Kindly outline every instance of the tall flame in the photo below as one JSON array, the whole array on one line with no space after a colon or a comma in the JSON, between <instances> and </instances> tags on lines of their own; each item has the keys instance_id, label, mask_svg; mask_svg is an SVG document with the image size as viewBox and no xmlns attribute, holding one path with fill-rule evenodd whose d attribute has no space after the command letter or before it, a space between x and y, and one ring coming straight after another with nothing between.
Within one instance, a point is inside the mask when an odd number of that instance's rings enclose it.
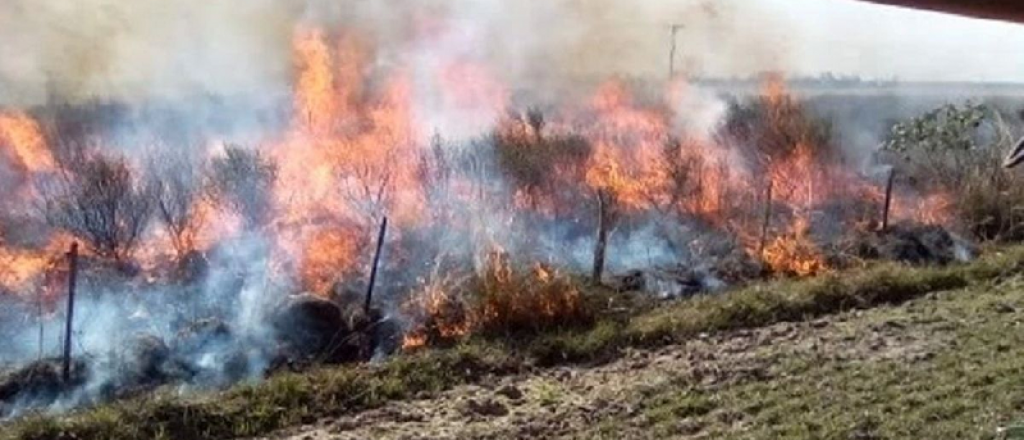
<instances>
[{"instance_id":1,"label":"tall flame","mask_svg":"<svg viewBox=\"0 0 1024 440\"><path fill-rule=\"evenodd\" d=\"M29 172L34 173L50 171L54 169L54 161L38 123L34 119L23 113L0 113L0 149L6 147L11 149L7 152Z\"/></svg>"}]
</instances>

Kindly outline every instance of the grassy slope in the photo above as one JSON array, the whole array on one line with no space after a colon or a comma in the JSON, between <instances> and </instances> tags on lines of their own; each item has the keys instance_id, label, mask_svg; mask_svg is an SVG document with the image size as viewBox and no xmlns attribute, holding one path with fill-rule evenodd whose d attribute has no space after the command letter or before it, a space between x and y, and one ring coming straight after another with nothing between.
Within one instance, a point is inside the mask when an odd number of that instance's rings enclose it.
<instances>
[{"instance_id":1,"label":"grassy slope","mask_svg":"<svg viewBox=\"0 0 1024 440\"><path fill-rule=\"evenodd\" d=\"M607 319L590 329L543 335L507 348L491 341L468 343L453 349L397 357L381 365L325 369L301 375L288 374L221 393L189 398L158 396L94 408L66 417L32 417L7 426L0 435L2 439L43 439L226 438L258 435L284 427L374 407L391 400L436 393L456 385L521 370L524 365L590 361L614 358L626 346L654 347L681 342L702 333L761 326L780 321L799 321L846 310L902 302L940 291L957 299L945 313L961 313L965 324L956 326L955 338L964 348L942 352L925 365L878 362L855 365L818 359L780 363L773 380L742 382L718 389L702 389L682 381L646 398L644 405L656 429L671 435L681 419L698 418L704 432L734 433L729 412L753 413L758 438L773 435L812 438L912 438L908 433L928 430L938 437L982 438L979 429L1015 413L1024 402L1006 391L1020 385L1021 345L1009 328L1012 313L1004 313L1001 321L981 312L1007 294L1024 309L1016 284L1002 282L1024 269L1024 248L1011 248L964 266L916 269L887 265L805 281L761 284L735 292L678 302L626 319Z\"/></svg>"},{"instance_id":2,"label":"grassy slope","mask_svg":"<svg viewBox=\"0 0 1024 440\"><path fill-rule=\"evenodd\" d=\"M852 341L873 328L892 326L891 334L929 342L929 346L916 351L912 342L863 347L862 352L895 352L891 355L844 355L829 351L775 352L770 346L757 356L773 360L760 374L727 384L702 384L685 375L660 383L658 389L640 400L647 430L657 437L764 438L820 439L910 439L933 438L982 439L996 438L996 427L1010 425L1024 413L1024 331L1020 328L1024 313L1024 280L1017 278L1001 283L978 283L928 296L897 307L880 307L840 325ZM593 432L592 438L622 438L621 433L612 435L615 426L627 426L614 419L605 421L604 431Z\"/></svg>"}]
</instances>

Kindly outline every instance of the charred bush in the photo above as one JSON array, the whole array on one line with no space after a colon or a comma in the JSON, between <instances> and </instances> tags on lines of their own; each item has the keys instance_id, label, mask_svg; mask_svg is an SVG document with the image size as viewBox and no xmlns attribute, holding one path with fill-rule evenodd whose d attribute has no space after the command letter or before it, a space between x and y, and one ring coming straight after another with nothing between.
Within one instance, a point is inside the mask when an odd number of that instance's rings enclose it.
<instances>
[{"instance_id":1,"label":"charred bush","mask_svg":"<svg viewBox=\"0 0 1024 440\"><path fill-rule=\"evenodd\" d=\"M125 261L130 255L148 224L153 204L153 187L141 183L124 159L88 154L84 154L77 161L64 163L59 177L47 187L43 207L44 216L50 225L82 239L95 254L118 261Z\"/></svg>"},{"instance_id":2,"label":"charred bush","mask_svg":"<svg viewBox=\"0 0 1024 440\"><path fill-rule=\"evenodd\" d=\"M760 96L744 102L730 101L725 121L718 135L728 144L750 150L750 157L758 158L763 166L781 161L796 154L800 148L811 148L814 156L823 159L836 159L831 157L835 153L832 149L833 131L831 122L817 118L797 100L785 93Z\"/></svg>"},{"instance_id":3,"label":"charred bush","mask_svg":"<svg viewBox=\"0 0 1024 440\"><path fill-rule=\"evenodd\" d=\"M263 226L270 221L272 207L271 192L277 177L277 167L271 160L255 150L251 150L235 145L227 145L223 156L212 160L207 174L208 186L208 196L235 212L251 227Z\"/></svg>"},{"instance_id":4,"label":"charred bush","mask_svg":"<svg viewBox=\"0 0 1024 440\"><path fill-rule=\"evenodd\" d=\"M516 119L506 123L492 133L490 140L496 153L499 168L514 184L526 194L533 196L541 194L555 194L564 187L559 185L559 177L578 181L582 181L587 161L592 152L591 144L582 136L569 134L547 135L543 133L544 123L543 114L536 110L530 110L524 120Z\"/></svg>"},{"instance_id":5,"label":"charred bush","mask_svg":"<svg viewBox=\"0 0 1024 440\"><path fill-rule=\"evenodd\" d=\"M197 203L202 195L201 178L198 165L182 154L162 153L150 163L149 172L153 185L156 217L167 231L179 260L184 259L188 253L194 249L196 237L205 220L201 212L197 211Z\"/></svg>"},{"instance_id":6,"label":"charred bush","mask_svg":"<svg viewBox=\"0 0 1024 440\"><path fill-rule=\"evenodd\" d=\"M74 360L72 367L71 382L64 382L62 375L62 362L58 359L44 359L29 364L0 376L0 405L1 410L3 406L20 405L27 407L45 406L54 402L62 396L85 383L88 376L88 369L86 364L80 360ZM0 411L0 417L8 416Z\"/></svg>"},{"instance_id":7,"label":"charred bush","mask_svg":"<svg viewBox=\"0 0 1024 440\"><path fill-rule=\"evenodd\" d=\"M969 260L976 253L971 245L940 226L907 224L894 225L885 231L858 231L840 241L834 248L836 257L850 256L863 260L878 260L895 261L918 265L937 264L941 265L959 261ZM838 267L843 265L840 257Z\"/></svg>"}]
</instances>

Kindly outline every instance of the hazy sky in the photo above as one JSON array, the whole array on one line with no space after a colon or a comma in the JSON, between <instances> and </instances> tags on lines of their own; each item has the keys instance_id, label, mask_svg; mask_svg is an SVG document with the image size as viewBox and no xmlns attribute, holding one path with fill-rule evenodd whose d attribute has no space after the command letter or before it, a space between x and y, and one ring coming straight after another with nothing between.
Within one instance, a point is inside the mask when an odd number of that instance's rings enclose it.
<instances>
[{"instance_id":1,"label":"hazy sky","mask_svg":"<svg viewBox=\"0 0 1024 440\"><path fill-rule=\"evenodd\" d=\"M1024 26L845 0L742 0L740 8L731 8L733 16L698 23L680 39L684 58L706 74L728 74L730 70L754 70L757 63L743 64L742 59L752 56L751 52L767 52L772 55L758 59L764 68L778 68L792 72L813 74L828 71L847 74L920 80L1024 81ZM715 49L723 34L741 34L744 39L736 38ZM677 22L687 24L686 14L679 14Z\"/></svg>"}]
</instances>

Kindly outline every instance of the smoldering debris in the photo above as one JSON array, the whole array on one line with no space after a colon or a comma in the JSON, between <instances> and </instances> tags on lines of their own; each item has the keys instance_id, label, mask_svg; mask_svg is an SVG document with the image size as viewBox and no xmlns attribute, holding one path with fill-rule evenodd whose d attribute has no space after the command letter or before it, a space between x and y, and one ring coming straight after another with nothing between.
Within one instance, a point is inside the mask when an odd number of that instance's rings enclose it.
<instances>
[{"instance_id":1,"label":"smoldering debris","mask_svg":"<svg viewBox=\"0 0 1024 440\"><path fill-rule=\"evenodd\" d=\"M885 230L854 230L833 241L826 241L820 245L822 256L828 267L837 270L856 266L865 262L876 261L898 262L913 265L942 265L973 260L979 254L977 246L942 226L921 224L898 223ZM609 286L620 292L646 292L664 299L673 299L712 292L786 274L773 273L771 269L745 252L739 251L703 257L695 263L628 270L610 278Z\"/></svg>"},{"instance_id":2,"label":"smoldering debris","mask_svg":"<svg viewBox=\"0 0 1024 440\"><path fill-rule=\"evenodd\" d=\"M918 265L933 264L941 265L972 260L978 253L977 248L971 243L941 226L899 223L884 231L856 231L834 245L830 253L837 266L850 265L845 261L851 257L866 260L880 260L901 262Z\"/></svg>"}]
</instances>

